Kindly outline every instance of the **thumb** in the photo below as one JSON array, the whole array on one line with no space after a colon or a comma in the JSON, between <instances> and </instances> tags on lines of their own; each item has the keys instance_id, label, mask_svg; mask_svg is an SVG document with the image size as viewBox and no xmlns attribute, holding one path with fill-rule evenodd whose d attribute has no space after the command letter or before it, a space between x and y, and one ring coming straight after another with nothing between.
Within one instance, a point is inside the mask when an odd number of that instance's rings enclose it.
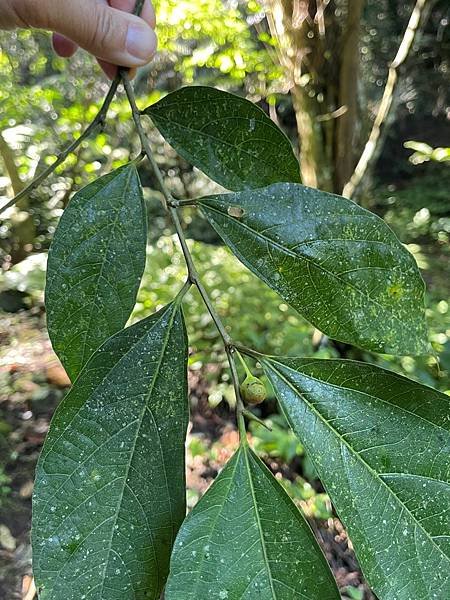
<instances>
[{"instance_id":1,"label":"thumb","mask_svg":"<svg viewBox=\"0 0 450 600\"><path fill-rule=\"evenodd\" d=\"M72 0L68 1L54 0L21 0L25 7L20 16L31 26L45 28L62 34L97 57L107 62L126 67L134 67L146 64L156 51L156 36L152 28L141 18L111 7L103 0ZM28 11L25 5L29 5Z\"/></svg>"}]
</instances>

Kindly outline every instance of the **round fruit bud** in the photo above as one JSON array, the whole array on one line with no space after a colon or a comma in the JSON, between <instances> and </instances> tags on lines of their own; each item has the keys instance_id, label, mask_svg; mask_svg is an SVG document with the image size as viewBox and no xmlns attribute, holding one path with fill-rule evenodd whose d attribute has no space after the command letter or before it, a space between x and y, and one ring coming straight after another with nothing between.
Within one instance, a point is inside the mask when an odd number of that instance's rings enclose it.
<instances>
[{"instance_id":1,"label":"round fruit bud","mask_svg":"<svg viewBox=\"0 0 450 600\"><path fill-rule=\"evenodd\" d=\"M240 389L242 396L243 400L249 404L254 405L260 404L266 399L267 395L266 389L262 381L252 375L247 375L247 376L243 383L241 384Z\"/></svg>"}]
</instances>

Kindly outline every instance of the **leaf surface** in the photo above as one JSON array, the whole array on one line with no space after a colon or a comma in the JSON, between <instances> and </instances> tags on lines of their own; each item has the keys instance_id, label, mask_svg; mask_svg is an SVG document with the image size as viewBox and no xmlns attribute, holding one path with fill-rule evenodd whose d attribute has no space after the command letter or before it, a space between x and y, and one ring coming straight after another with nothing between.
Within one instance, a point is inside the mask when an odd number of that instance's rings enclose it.
<instances>
[{"instance_id":1,"label":"leaf surface","mask_svg":"<svg viewBox=\"0 0 450 600\"><path fill-rule=\"evenodd\" d=\"M150 116L162 135L182 157L200 169L212 179L227 189L236 190L255 188L281 181L300 181L299 164L293 152L291 144L287 137L259 107L245 99L235 95L209 87L191 86L182 88L169 94L155 104L147 108L144 113Z\"/></svg>"},{"instance_id":2,"label":"leaf surface","mask_svg":"<svg viewBox=\"0 0 450 600\"><path fill-rule=\"evenodd\" d=\"M375 366L351 361L264 357L261 361L290 424L305 448L348 531L366 578L380 600L432 600L450 598L450 398L442 393Z\"/></svg>"},{"instance_id":3,"label":"leaf surface","mask_svg":"<svg viewBox=\"0 0 450 600\"><path fill-rule=\"evenodd\" d=\"M33 513L33 566L41 600L157 600L166 579L172 543L185 514L185 496L184 447L188 416L187 385L187 343L182 314L174 304L108 339L90 359L54 416L37 468Z\"/></svg>"},{"instance_id":4,"label":"leaf surface","mask_svg":"<svg viewBox=\"0 0 450 600\"><path fill-rule=\"evenodd\" d=\"M63 214L54 235L48 258L46 290L47 325L53 347L73 382L92 354L106 339L124 327L133 309L145 265L146 249L146 216L138 174L134 165L129 164L93 182L74 195Z\"/></svg>"},{"instance_id":5,"label":"leaf surface","mask_svg":"<svg viewBox=\"0 0 450 600\"><path fill-rule=\"evenodd\" d=\"M412 255L405 249L392 231L380 218L345 198L295 184L275 184L263 189L211 196L198 201L206 216L223 240L243 263L316 327L332 338L374 351L395 354L421 354L428 350L424 303L424 284Z\"/></svg>"},{"instance_id":6,"label":"leaf surface","mask_svg":"<svg viewBox=\"0 0 450 600\"><path fill-rule=\"evenodd\" d=\"M308 525L284 490L256 455L246 446L241 446L184 522L178 535L172 556L170 573L165 593L166 600L198 600L202 599L221 600L294 600L298 599L321 600L339 600L339 595L329 567Z\"/></svg>"}]
</instances>

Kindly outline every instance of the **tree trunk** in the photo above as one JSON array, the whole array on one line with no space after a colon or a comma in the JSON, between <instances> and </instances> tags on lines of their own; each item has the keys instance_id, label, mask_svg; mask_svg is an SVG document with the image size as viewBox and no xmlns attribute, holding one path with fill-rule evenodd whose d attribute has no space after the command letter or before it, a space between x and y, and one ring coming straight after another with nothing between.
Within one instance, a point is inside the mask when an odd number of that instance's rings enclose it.
<instances>
[{"instance_id":1,"label":"tree trunk","mask_svg":"<svg viewBox=\"0 0 450 600\"><path fill-rule=\"evenodd\" d=\"M9 266L21 262L32 251L36 233L36 228L33 217L27 210L28 206L28 199L24 197L17 205L11 217L10 236L13 241L11 248L9 258L1 257L4 261L4 267L9 268ZM20 178L18 169L15 160L14 153L0 132L0 156L5 166L6 172L10 180L13 193L16 196L25 186L24 182Z\"/></svg>"},{"instance_id":2,"label":"tree trunk","mask_svg":"<svg viewBox=\"0 0 450 600\"><path fill-rule=\"evenodd\" d=\"M291 93L296 119L298 135L300 141L299 157L302 180L305 185L322 189L332 191L332 179L329 165L326 157L323 137L323 133L321 125L317 120L319 113L317 102L309 96L305 88L295 84L291 89Z\"/></svg>"},{"instance_id":3,"label":"tree trunk","mask_svg":"<svg viewBox=\"0 0 450 600\"><path fill-rule=\"evenodd\" d=\"M340 57L339 95L338 104L345 109L342 115L336 119L336 132L334 170L335 174L334 181L335 192L341 193L345 185L351 177L356 164L357 157L356 152L359 145L358 135L360 131L359 122L360 121L358 95L360 63L360 54L359 50L360 40L361 19L365 0L348 0L346 23L342 38Z\"/></svg>"},{"instance_id":4,"label":"tree trunk","mask_svg":"<svg viewBox=\"0 0 450 600\"><path fill-rule=\"evenodd\" d=\"M345 151L349 141L354 139L358 84L357 79L359 56L357 49L359 41L359 26L364 0L349 0L348 15L344 20L336 15L336 2L320 0L272 0L271 9L268 20L272 34L277 38L279 46L279 58L290 80L290 90L297 124L301 173L303 184L333 192L340 191L341 181L345 176L337 157L345 156L345 163L342 167L349 176L354 165L354 155ZM337 136L343 139L337 144ZM335 50L342 47L342 52Z\"/></svg>"},{"instance_id":5,"label":"tree trunk","mask_svg":"<svg viewBox=\"0 0 450 600\"><path fill-rule=\"evenodd\" d=\"M408 58L414 43L431 9L432 0L416 0L415 5L396 55L389 67L387 80L377 113L368 139L352 175L348 179L343 189L343 194L348 197L352 197L365 178L378 155L381 147L381 141L386 134L386 130L392 121L392 108L395 98L395 93L398 86L400 69Z\"/></svg>"}]
</instances>

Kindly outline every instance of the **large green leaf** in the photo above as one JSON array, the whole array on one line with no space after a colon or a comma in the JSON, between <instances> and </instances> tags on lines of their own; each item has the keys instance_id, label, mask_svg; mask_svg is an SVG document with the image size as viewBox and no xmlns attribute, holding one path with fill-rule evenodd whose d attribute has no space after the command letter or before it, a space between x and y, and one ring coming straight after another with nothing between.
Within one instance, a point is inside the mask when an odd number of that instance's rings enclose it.
<instances>
[{"instance_id":1,"label":"large green leaf","mask_svg":"<svg viewBox=\"0 0 450 600\"><path fill-rule=\"evenodd\" d=\"M46 302L48 330L55 351L73 381L94 351L111 335L123 328L133 309L145 264L146 248L146 216L139 179L134 165L129 164L97 180L80 191L71 199L57 227L49 253L46 289Z\"/></svg>"},{"instance_id":2,"label":"large green leaf","mask_svg":"<svg viewBox=\"0 0 450 600\"><path fill-rule=\"evenodd\" d=\"M231 190L240 190L261 187L275 182L286 181L300 182L299 165L288 139L260 108L245 99L232 94L209 87L192 86L182 88L168 95L155 104L147 108L144 113L150 116L161 133L179 154L224 187Z\"/></svg>"},{"instance_id":3,"label":"large green leaf","mask_svg":"<svg viewBox=\"0 0 450 600\"><path fill-rule=\"evenodd\" d=\"M426 352L428 348L424 309L424 285L414 259L402 245L388 226L378 217L345 198L295 184L276 184L263 189L206 197L198 201L207 217L221 237L241 261L319 329L331 337L370 350L395 354L418 354Z\"/></svg>"},{"instance_id":4,"label":"large green leaf","mask_svg":"<svg viewBox=\"0 0 450 600\"><path fill-rule=\"evenodd\" d=\"M338 600L340 596L326 561L308 525L280 485L256 455L246 446L242 445L184 522L177 537L171 561L170 573L165 594L166 600L293 600L297 599L324 600Z\"/></svg>"},{"instance_id":5,"label":"large green leaf","mask_svg":"<svg viewBox=\"0 0 450 600\"><path fill-rule=\"evenodd\" d=\"M33 518L33 565L41 600L150 600L159 598L167 573L172 544L185 513L184 447L188 415L186 366L187 362L187 343L182 315L176 305L170 305L155 315L121 331L105 342L89 361L54 416L37 468Z\"/></svg>"},{"instance_id":6,"label":"large green leaf","mask_svg":"<svg viewBox=\"0 0 450 600\"><path fill-rule=\"evenodd\" d=\"M337 360L289 359L261 358L262 363L291 426L301 440L349 533L364 573L380 600L444 600L450 598L450 398L443 394L390 372L367 364Z\"/></svg>"}]
</instances>

